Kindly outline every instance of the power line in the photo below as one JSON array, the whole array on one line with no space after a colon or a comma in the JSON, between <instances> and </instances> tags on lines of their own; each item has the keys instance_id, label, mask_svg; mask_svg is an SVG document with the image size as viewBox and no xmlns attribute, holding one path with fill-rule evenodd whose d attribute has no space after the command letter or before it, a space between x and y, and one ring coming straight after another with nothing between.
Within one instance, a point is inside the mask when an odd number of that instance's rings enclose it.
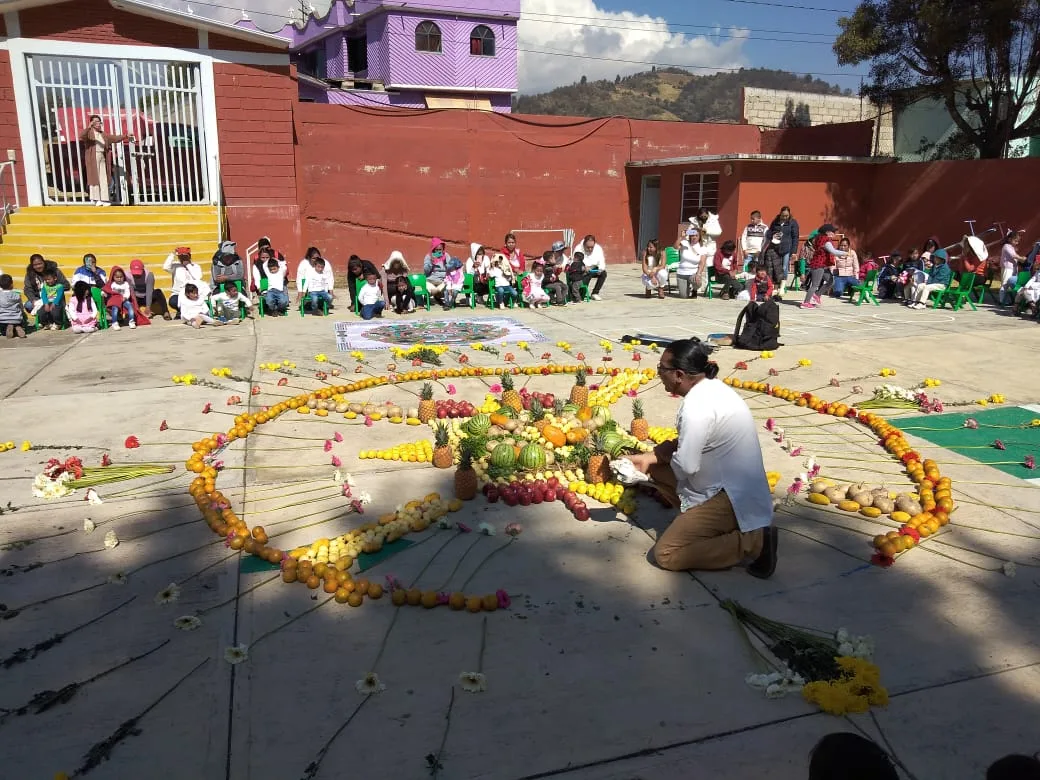
<instances>
[{"instance_id":1,"label":"power line","mask_svg":"<svg viewBox=\"0 0 1040 780\"><path fill-rule=\"evenodd\" d=\"M616 19L606 16L586 16L540 12L525 12L519 17L518 22L533 22L636 32L658 32L661 25L667 28L714 31L722 29L723 25L702 25L674 22L663 19ZM224 10L240 11L281 20L286 24L291 23L286 13L277 13L245 7L239 7L199 0L191 0L192 4ZM781 30L740 27L748 32L787 35L834 37L832 33L815 32L800 30ZM820 41L765 38L755 36L723 35L721 31L712 35L702 33L702 37L719 37L799 43L832 43L829 41ZM449 13L458 9L441 8L433 6L425 6L415 11L429 11ZM470 8L469 11L486 11L490 13L501 13L499 9L489 8ZM751 0L729 0L733 2L751 2ZM762 2L763 5L780 5ZM808 9L813 10L830 10L826 9ZM589 22L606 22L601 24ZM781 6L791 8L797 6ZM640 27L630 25L645 25Z\"/></svg>"},{"instance_id":2,"label":"power line","mask_svg":"<svg viewBox=\"0 0 1040 780\"><path fill-rule=\"evenodd\" d=\"M766 0L726 0L727 2L774 7L795 10L803 10L845 14L850 13L850 11L841 9L827 8L806 6L795 4L788 4L773 2L769 2Z\"/></svg>"}]
</instances>

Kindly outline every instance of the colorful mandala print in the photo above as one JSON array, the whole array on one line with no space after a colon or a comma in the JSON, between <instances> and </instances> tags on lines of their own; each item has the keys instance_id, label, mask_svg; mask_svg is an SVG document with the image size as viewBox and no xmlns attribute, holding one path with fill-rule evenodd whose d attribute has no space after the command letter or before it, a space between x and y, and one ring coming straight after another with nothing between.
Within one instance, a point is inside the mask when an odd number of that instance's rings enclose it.
<instances>
[{"instance_id":1,"label":"colorful mandala print","mask_svg":"<svg viewBox=\"0 0 1040 780\"><path fill-rule=\"evenodd\" d=\"M453 321L436 320L389 324L369 330L364 333L364 339L390 344L465 344L505 338L510 332L509 328L501 325L471 321Z\"/></svg>"}]
</instances>

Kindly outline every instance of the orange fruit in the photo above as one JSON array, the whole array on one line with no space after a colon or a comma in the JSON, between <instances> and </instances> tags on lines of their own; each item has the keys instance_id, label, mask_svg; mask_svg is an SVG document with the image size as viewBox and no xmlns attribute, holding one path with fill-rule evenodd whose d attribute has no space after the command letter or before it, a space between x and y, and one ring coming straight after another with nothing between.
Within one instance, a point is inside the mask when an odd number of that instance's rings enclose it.
<instances>
[{"instance_id":1,"label":"orange fruit","mask_svg":"<svg viewBox=\"0 0 1040 780\"><path fill-rule=\"evenodd\" d=\"M355 607L360 607L363 601L363 598L360 593L355 590L349 594L347 602L350 606Z\"/></svg>"}]
</instances>

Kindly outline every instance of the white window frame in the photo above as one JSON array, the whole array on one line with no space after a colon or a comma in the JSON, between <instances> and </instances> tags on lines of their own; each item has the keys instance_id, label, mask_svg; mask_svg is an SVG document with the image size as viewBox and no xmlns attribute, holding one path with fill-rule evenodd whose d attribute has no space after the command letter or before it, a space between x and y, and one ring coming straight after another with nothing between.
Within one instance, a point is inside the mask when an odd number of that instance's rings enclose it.
<instances>
[{"instance_id":1,"label":"white window frame","mask_svg":"<svg viewBox=\"0 0 1040 780\"><path fill-rule=\"evenodd\" d=\"M690 216L696 216L696 212L703 207L707 207L717 214L719 205L719 196L721 181L721 171L700 171L696 172L688 172L683 174L681 193L681 221L688 221ZM712 199L705 200L705 178L713 175L717 182L713 196L714 204L710 205ZM691 211L687 209L689 180L694 180L696 204L690 207Z\"/></svg>"}]
</instances>

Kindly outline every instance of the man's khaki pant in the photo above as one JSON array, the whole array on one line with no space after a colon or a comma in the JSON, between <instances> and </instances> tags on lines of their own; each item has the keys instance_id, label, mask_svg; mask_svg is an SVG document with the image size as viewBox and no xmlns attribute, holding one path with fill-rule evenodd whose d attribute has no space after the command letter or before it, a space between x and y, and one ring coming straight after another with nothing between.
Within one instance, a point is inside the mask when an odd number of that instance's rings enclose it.
<instances>
[{"instance_id":1,"label":"man's khaki pant","mask_svg":"<svg viewBox=\"0 0 1040 780\"><path fill-rule=\"evenodd\" d=\"M730 499L725 492L720 492L709 500L680 514L659 537L652 551L656 563L665 570L676 571L692 569L703 570L717 570L729 568L749 559L756 559L763 550L763 530L741 533ZM669 464L656 464L650 468L649 475L660 492L673 507L677 508L681 505L676 492L676 478Z\"/></svg>"}]
</instances>

